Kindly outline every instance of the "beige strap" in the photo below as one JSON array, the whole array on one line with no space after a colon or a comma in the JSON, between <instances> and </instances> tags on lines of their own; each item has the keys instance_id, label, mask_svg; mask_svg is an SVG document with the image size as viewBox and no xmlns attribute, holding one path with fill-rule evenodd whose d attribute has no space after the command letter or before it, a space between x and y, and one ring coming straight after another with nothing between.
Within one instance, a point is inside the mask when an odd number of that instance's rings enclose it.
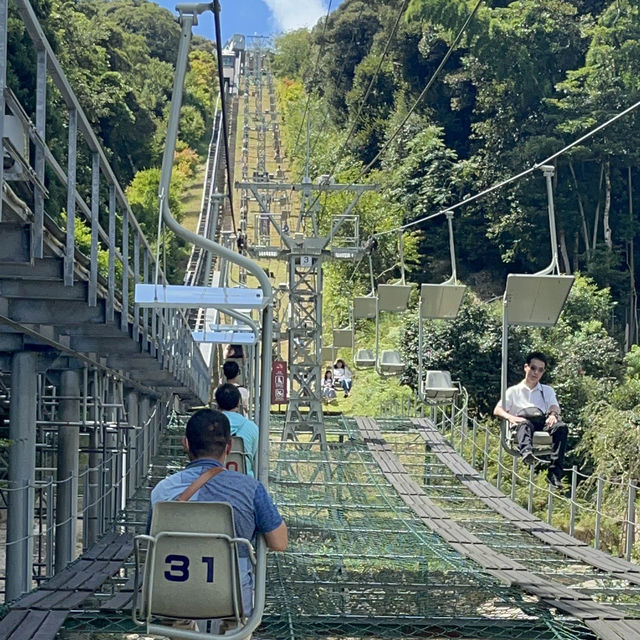
<instances>
[{"instance_id":1,"label":"beige strap","mask_svg":"<svg viewBox=\"0 0 640 640\"><path fill-rule=\"evenodd\" d=\"M177 501L187 501L205 484L217 474L225 470L225 467L220 466L209 469L201 474L192 484L183 491L177 499Z\"/></svg>"}]
</instances>

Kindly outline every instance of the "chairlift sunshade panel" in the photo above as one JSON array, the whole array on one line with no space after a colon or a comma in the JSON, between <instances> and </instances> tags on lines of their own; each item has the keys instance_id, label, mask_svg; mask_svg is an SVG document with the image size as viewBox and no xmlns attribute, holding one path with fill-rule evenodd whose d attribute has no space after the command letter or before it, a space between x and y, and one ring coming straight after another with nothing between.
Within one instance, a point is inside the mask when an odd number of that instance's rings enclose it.
<instances>
[{"instance_id":1,"label":"chairlift sunshade panel","mask_svg":"<svg viewBox=\"0 0 640 640\"><path fill-rule=\"evenodd\" d=\"M520 324L538 326L551 326L555 325L567 299L575 278L569 275L560 275L510 274L507 278L507 284L505 292L507 320L509 325Z\"/></svg>"},{"instance_id":2,"label":"chairlift sunshade panel","mask_svg":"<svg viewBox=\"0 0 640 640\"><path fill-rule=\"evenodd\" d=\"M210 331L193 331L192 334L194 341L201 343L230 344L243 344L250 345L255 344L258 340L253 332L241 331Z\"/></svg>"},{"instance_id":3,"label":"chairlift sunshade panel","mask_svg":"<svg viewBox=\"0 0 640 640\"><path fill-rule=\"evenodd\" d=\"M389 312L401 312L407 309L411 292L411 285L395 284L379 284L377 289L379 304L379 310Z\"/></svg>"},{"instance_id":4,"label":"chairlift sunshade panel","mask_svg":"<svg viewBox=\"0 0 640 640\"><path fill-rule=\"evenodd\" d=\"M353 319L375 319L377 311L377 298L372 296L357 296L353 298Z\"/></svg>"},{"instance_id":5,"label":"chairlift sunshade panel","mask_svg":"<svg viewBox=\"0 0 640 640\"><path fill-rule=\"evenodd\" d=\"M334 347L351 348L353 345L353 333L351 328L346 328L342 329L333 329L333 343Z\"/></svg>"},{"instance_id":6,"label":"chairlift sunshade panel","mask_svg":"<svg viewBox=\"0 0 640 640\"><path fill-rule=\"evenodd\" d=\"M141 308L201 308L214 307L220 309L225 308L239 310L262 308L265 304L263 291L259 289L237 287L233 288L179 285L139 284L135 285L135 303Z\"/></svg>"},{"instance_id":7,"label":"chairlift sunshade panel","mask_svg":"<svg viewBox=\"0 0 640 640\"><path fill-rule=\"evenodd\" d=\"M328 346L322 346L322 362L333 362L337 354L337 350L335 346L330 345Z\"/></svg>"},{"instance_id":8,"label":"chairlift sunshade panel","mask_svg":"<svg viewBox=\"0 0 640 640\"><path fill-rule=\"evenodd\" d=\"M465 285L443 284L422 284L420 296L420 312L423 319L452 319L456 317L466 290Z\"/></svg>"}]
</instances>

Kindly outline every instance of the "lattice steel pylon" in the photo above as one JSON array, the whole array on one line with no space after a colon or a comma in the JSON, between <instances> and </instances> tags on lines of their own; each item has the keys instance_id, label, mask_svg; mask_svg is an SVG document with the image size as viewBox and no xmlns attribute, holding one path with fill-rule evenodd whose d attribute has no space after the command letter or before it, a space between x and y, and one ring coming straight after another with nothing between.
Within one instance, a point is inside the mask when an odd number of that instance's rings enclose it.
<instances>
[{"instance_id":1,"label":"lattice steel pylon","mask_svg":"<svg viewBox=\"0 0 640 640\"><path fill-rule=\"evenodd\" d=\"M243 192L243 213L247 214L251 194L258 204L259 212L256 216L255 242L246 249L254 258L287 260L288 266L288 280L286 287L289 297L288 328L289 397L283 439L296 439L298 431L311 432L313 440L326 441L323 420L321 388L322 346L322 264L329 259L357 260L363 253L358 234L358 218L351 213L364 191L377 189L376 185L352 184L335 184L331 176L321 176L314 184L309 175L309 122L307 122L307 154L305 176L299 183L283 182L284 173L279 166L275 177L268 173L266 161L266 136L273 131L276 162L281 161L279 131L276 120L275 97L270 72L262 65L266 60L259 47L253 54L247 73L255 84L255 112L248 112L248 95L245 99L245 117L251 115L255 121L252 127L245 119L243 146L243 180L234 185ZM318 222L318 196L334 191L349 192L356 194L343 213L334 217L330 232L325 235L320 233ZM252 181L248 181L248 130L257 131L256 163ZM296 219L289 220L288 195L291 191L299 194L300 208ZM269 112L263 106L263 82L267 86L269 94ZM286 208L277 213L271 208L284 200ZM271 244L271 229L276 229L278 244Z\"/></svg>"},{"instance_id":2,"label":"lattice steel pylon","mask_svg":"<svg viewBox=\"0 0 640 640\"><path fill-rule=\"evenodd\" d=\"M296 439L296 431L311 431L313 440L325 441L322 413L321 381L322 349L322 265L326 259L357 259L363 252L356 235L350 234L351 245L331 250L331 244L343 224L354 219L352 212L360 197L365 191L377 189L376 185L354 184L337 184L324 180L314 185L308 175L299 183L261 182L238 182L235 187L249 190L259 203L262 218L273 226L279 234L283 247L257 246L249 247L249 251L257 258L264 257L285 259L288 263L289 321L288 333L289 383L290 394L283 436L284 439ZM317 193L330 191L356 192L344 213L337 216L328 235L319 235L317 220ZM301 207L294 229L290 231L270 211L272 199L269 194L275 191L298 191L301 195Z\"/></svg>"}]
</instances>

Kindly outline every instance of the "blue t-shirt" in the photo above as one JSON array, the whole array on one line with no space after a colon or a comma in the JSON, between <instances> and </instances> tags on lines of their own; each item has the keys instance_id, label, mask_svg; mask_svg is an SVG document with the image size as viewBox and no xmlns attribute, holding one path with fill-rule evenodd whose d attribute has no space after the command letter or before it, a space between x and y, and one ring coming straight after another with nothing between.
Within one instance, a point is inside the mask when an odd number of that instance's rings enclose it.
<instances>
[{"instance_id":1,"label":"blue t-shirt","mask_svg":"<svg viewBox=\"0 0 640 640\"><path fill-rule=\"evenodd\" d=\"M228 502L233 507L236 536L254 540L256 533L268 533L280 526L283 521L275 505L262 484L250 476L226 469L212 478L194 494L191 500L207 502ZM213 467L221 466L217 460L207 458L193 461L184 470L174 474L158 483L151 493L151 507L159 501L173 501L204 472ZM246 549L241 545L239 549L239 555L246 555Z\"/></svg>"},{"instance_id":2,"label":"blue t-shirt","mask_svg":"<svg viewBox=\"0 0 640 640\"><path fill-rule=\"evenodd\" d=\"M244 444L245 452L248 456L246 463L247 474L253 477L255 476L253 469L254 463L257 455L259 442L259 429L257 424L239 413L235 412L223 411L229 420L231 428L231 435L242 438Z\"/></svg>"}]
</instances>

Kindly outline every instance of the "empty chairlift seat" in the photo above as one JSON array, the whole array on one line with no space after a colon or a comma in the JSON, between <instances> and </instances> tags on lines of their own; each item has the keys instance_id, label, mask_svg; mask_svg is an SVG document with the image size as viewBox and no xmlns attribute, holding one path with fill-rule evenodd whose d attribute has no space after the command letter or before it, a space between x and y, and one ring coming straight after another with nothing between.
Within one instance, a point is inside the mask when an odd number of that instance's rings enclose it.
<instances>
[{"instance_id":1,"label":"empty chairlift seat","mask_svg":"<svg viewBox=\"0 0 640 640\"><path fill-rule=\"evenodd\" d=\"M161 625L153 623L153 617L202 620L203 619L231 619L241 624L244 616L242 604L241 579L238 557L238 546L248 546L250 559L255 564L254 550L247 539L235 538L232 506L228 503L210 502L161 502L154 505L150 534L136 537L136 557L140 558L140 549L148 544L140 602L134 601L134 616L137 624L152 624L152 633L159 633ZM136 563L136 576L143 569ZM172 636L167 626L165 635Z\"/></svg>"},{"instance_id":2,"label":"empty chairlift seat","mask_svg":"<svg viewBox=\"0 0 640 640\"><path fill-rule=\"evenodd\" d=\"M398 374L402 372L405 366L398 351L394 350L384 350L381 354L379 362L379 367L382 372L392 374Z\"/></svg>"},{"instance_id":3,"label":"empty chairlift seat","mask_svg":"<svg viewBox=\"0 0 640 640\"><path fill-rule=\"evenodd\" d=\"M333 341L334 347L341 347L352 348L353 344L353 332L351 328L345 328L341 329L333 329Z\"/></svg>"},{"instance_id":4,"label":"empty chairlift seat","mask_svg":"<svg viewBox=\"0 0 640 640\"><path fill-rule=\"evenodd\" d=\"M377 289L379 302L379 310L389 312L401 312L406 310L408 306L411 289L411 285L397 284L380 284Z\"/></svg>"},{"instance_id":5,"label":"empty chairlift seat","mask_svg":"<svg viewBox=\"0 0 640 640\"><path fill-rule=\"evenodd\" d=\"M354 359L354 363L356 367L363 368L373 368L375 365L375 355L371 349L359 349Z\"/></svg>"},{"instance_id":6,"label":"empty chairlift seat","mask_svg":"<svg viewBox=\"0 0 640 640\"><path fill-rule=\"evenodd\" d=\"M447 403L452 401L455 396L459 393L460 388L452 382L451 376L449 371L433 370L428 370L424 379L422 389L423 398L427 401L433 403Z\"/></svg>"}]
</instances>

